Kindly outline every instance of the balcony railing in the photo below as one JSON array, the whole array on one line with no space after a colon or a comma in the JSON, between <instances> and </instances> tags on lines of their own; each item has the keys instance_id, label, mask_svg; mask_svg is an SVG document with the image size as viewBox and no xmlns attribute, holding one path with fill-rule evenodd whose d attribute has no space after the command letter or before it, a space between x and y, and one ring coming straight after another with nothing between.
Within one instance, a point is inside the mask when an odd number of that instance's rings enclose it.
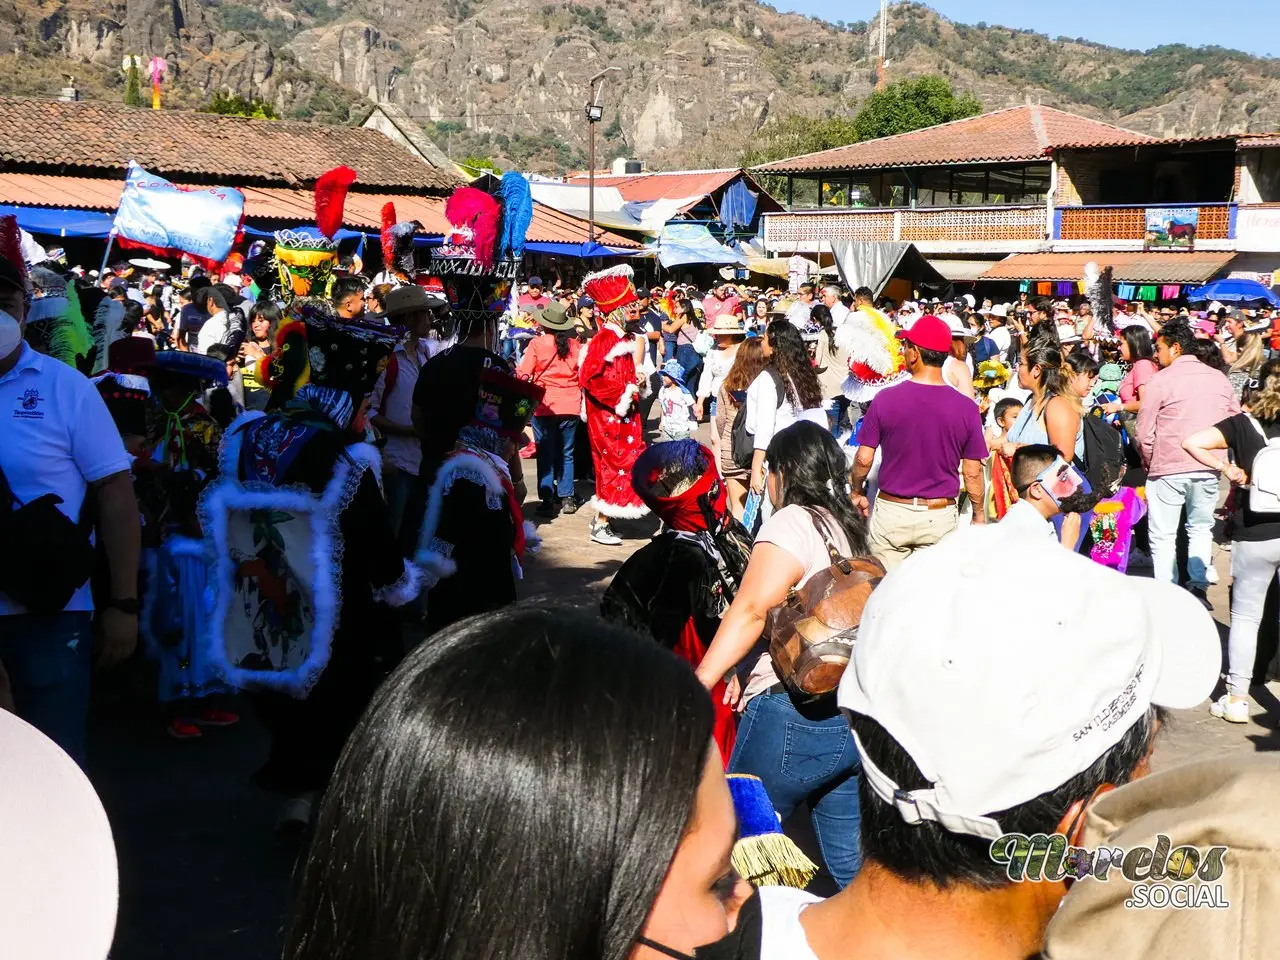
<instances>
[{"instance_id":1,"label":"balcony railing","mask_svg":"<svg viewBox=\"0 0 1280 960\"><path fill-rule=\"evenodd\" d=\"M1235 204L1226 203L1216 204L1202 204L1128 205L1060 207L1055 212L1053 240L1115 241L1136 241L1140 243L1146 239L1146 211L1151 210L1178 210L1198 207L1198 222L1195 236L1197 241L1234 239Z\"/></svg>"},{"instance_id":2,"label":"balcony railing","mask_svg":"<svg viewBox=\"0 0 1280 960\"><path fill-rule=\"evenodd\" d=\"M943 242L1042 241L1048 234L1047 209L1042 205L982 207L830 209L763 214L763 238L767 248L791 247L827 240Z\"/></svg>"}]
</instances>

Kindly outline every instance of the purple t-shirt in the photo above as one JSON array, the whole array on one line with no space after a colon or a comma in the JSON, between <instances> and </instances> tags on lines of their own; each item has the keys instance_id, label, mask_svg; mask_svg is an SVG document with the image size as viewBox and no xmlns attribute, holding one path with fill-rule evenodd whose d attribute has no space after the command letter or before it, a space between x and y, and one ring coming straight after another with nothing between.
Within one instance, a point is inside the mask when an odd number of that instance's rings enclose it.
<instances>
[{"instance_id":1,"label":"purple t-shirt","mask_svg":"<svg viewBox=\"0 0 1280 960\"><path fill-rule=\"evenodd\" d=\"M976 403L949 385L931 385L908 381L883 390L874 397L864 417L858 436L859 445L881 449L882 457L878 484L881 491L898 497L955 498L960 488L960 463L962 459L983 460L988 454Z\"/></svg>"}]
</instances>

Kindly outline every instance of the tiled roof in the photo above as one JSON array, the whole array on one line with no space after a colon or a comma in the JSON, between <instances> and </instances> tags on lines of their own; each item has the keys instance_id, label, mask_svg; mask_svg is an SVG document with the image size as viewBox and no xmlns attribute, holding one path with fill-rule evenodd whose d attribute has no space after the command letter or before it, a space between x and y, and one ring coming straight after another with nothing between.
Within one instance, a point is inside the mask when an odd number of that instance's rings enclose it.
<instances>
[{"instance_id":1,"label":"tiled roof","mask_svg":"<svg viewBox=\"0 0 1280 960\"><path fill-rule=\"evenodd\" d=\"M616 187L626 202L647 202L665 199L701 198L715 192L737 177L742 171L737 168L726 169L670 172L658 172L622 175L595 176L596 187ZM589 178L585 175L578 175L569 179L571 183L587 183Z\"/></svg>"},{"instance_id":2,"label":"tiled roof","mask_svg":"<svg viewBox=\"0 0 1280 960\"><path fill-rule=\"evenodd\" d=\"M123 186L123 175L118 179L89 178L0 172L0 203L22 205L112 211L118 204ZM398 220L419 220L425 234L441 236L450 229L443 212L444 198L415 195L353 193L348 195L344 209L344 224L353 229L378 232L381 222L381 207L387 202L394 203ZM311 191L297 188L241 186L245 196L247 220L287 221L292 224L314 222L314 201ZM535 203L533 220L527 236L529 241L556 243L584 243L587 238L587 221ZM634 249L641 247L638 242L603 229L596 229L597 242L607 246Z\"/></svg>"},{"instance_id":3,"label":"tiled roof","mask_svg":"<svg viewBox=\"0 0 1280 960\"><path fill-rule=\"evenodd\" d=\"M1104 141L1109 145L1133 145L1153 142L1157 138L1041 105L1024 105L891 136L773 162L752 169L758 172L778 173L1008 161L1030 161L1042 158L1047 151L1061 145Z\"/></svg>"},{"instance_id":4,"label":"tiled roof","mask_svg":"<svg viewBox=\"0 0 1280 960\"><path fill-rule=\"evenodd\" d=\"M244 183L307 185L328 169L344 163L358 171L357 188L416 189L445 193L462 181L453 169L438 169L424 162L376 130L285 121L257 120L172 110L155 111L95 101L69 102L31 98L0 97L0 165L12 169L14 165L49 167L73 171L123 171L131 158L156 174L173 177L197 175L222 178L236 185Z\"/></svg>"},{"instance_id":5,"label":"tiled roof","mask_svg":"<svg viewBox=\"0 0 1280 960\"><path fill-rule=\"evenodd\" d=\"M1211 279L1233 259L1235 254L1231 252L1192 251L1188 252L1088 252L1015 254L997 263L982 275L982 280L1078 280L1083 276L1084 266L1092 260L1101 267L1112 266L1114 280L1139 283L1202 283Z\"/></svg>"}]
</instances>

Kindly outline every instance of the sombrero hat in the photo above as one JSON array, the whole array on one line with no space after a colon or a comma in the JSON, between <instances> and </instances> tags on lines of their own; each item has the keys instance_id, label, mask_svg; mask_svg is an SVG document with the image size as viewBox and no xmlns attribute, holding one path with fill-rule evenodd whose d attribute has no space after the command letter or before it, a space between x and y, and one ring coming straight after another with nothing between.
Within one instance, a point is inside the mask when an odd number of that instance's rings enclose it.
<instances>
[{"instance_id":1,"label":"sombrero hat","mask_svg":"<svg viewBox=\"0 0 1280 960\"><path fill-rule=\"evenodd\" d=\"M997 359L990 359L982 362L978 365L974 380L975 388L982 389L1002 386L1008 382L1012 375L1012 370L1008 365Z\"/></svg>"},{"instance_id":2,"label":"sombrero hat","mask_svg":"<svg viewBox=\"0 0 1280 960\"><path fill-rule=\"evenodd\" d=\"M716 336L746 336L746 331L741 323L732 314L722 313L715 318L715 323L706 331Z\"/></svg>"}]
</instances>

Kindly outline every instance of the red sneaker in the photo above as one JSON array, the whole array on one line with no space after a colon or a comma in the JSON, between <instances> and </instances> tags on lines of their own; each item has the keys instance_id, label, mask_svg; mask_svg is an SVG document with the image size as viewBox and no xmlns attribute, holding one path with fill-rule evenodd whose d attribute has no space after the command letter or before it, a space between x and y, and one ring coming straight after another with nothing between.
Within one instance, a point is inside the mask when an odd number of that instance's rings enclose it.
<instances>
[{"instance_id":1,"label":"red sneaker","mask_svg":"<svg viewBox=\"0 0 1280 960\"><path fill-rule=\"evenodd\" d=\"M536 456L536 444L532 441L527 444L518 452L521 459L534 459Z\"/></svg>"},{"instance_id":2,"label":"red sneaker","mask_svg":"<svg viewBox=\"0 0 1280 960\"><path fill-rule=\"evenodd\" d=\"M219 709L214 707L206 707L201 709L194 719L195 724L201 726L222 727L234 725L239 722L240 716L233 712Z\"/></svg>"},{"instance_id":3,"label":"red sneaker","mask_svg":"<svg viewBox=\"0 0 1280 960\"><path fill-rule=\"evenodd\" d=\"M166 729L170 737L180 740L196 739L203 736L201 728L190 721L179 718L173 718Z\"/></svg>"}]
</instances>

